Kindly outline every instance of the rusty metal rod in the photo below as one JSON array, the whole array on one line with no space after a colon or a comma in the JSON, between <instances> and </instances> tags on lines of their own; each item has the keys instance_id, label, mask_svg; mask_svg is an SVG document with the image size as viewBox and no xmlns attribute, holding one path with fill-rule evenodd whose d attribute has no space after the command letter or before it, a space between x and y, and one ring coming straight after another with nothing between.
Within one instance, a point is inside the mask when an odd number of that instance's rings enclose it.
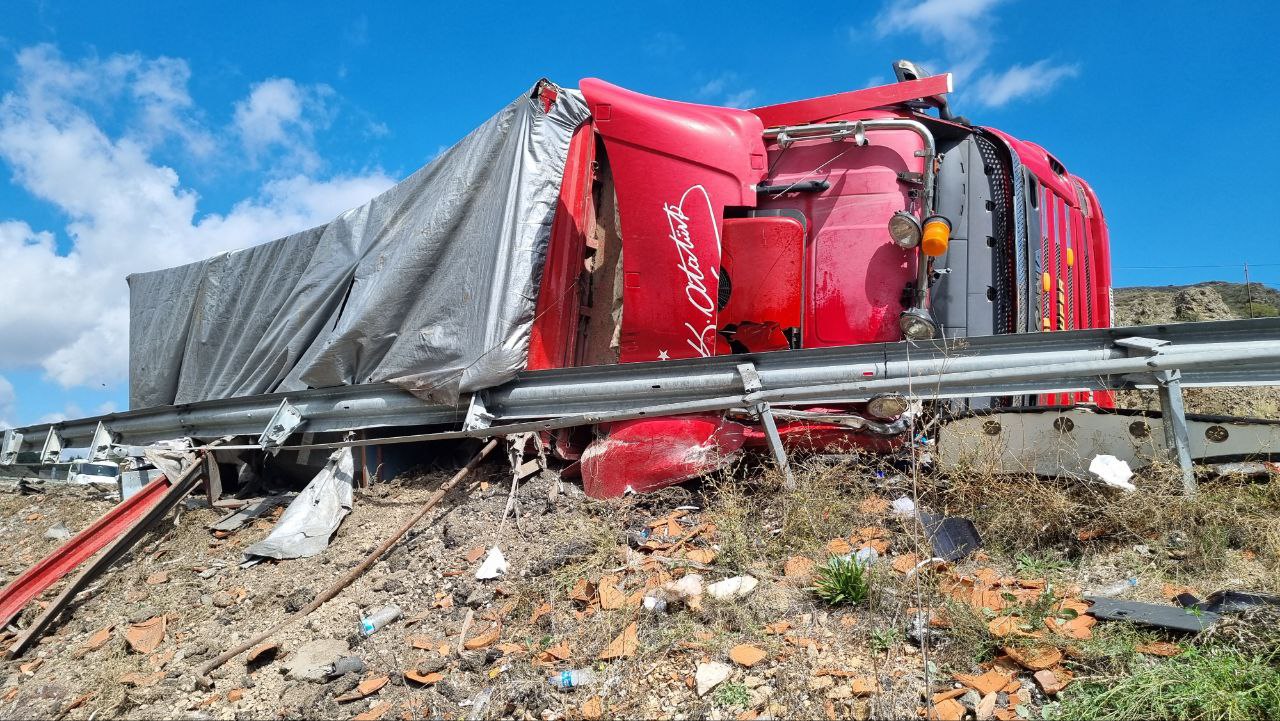
<instances>
[{"instance_id":1,"label":"rusty metal rod","mask_svg":"<svg viewBox=\"0 0 1280 721\"><path fill-rule=\"evenodd\" d=\"M345 576L341 578L320 594L309 604L294 614L288 616L271 628L225 652L202 667L197 675L197 683L207 689L214 684L208 675L239 654L256 646L287 626L308 615L333 598L368 569L436 505L463 478L476 468L479 464L499 443L499 437L489 441L465 466L443 484L427 501L419 511Z\"/></svg>"}]
</instances>

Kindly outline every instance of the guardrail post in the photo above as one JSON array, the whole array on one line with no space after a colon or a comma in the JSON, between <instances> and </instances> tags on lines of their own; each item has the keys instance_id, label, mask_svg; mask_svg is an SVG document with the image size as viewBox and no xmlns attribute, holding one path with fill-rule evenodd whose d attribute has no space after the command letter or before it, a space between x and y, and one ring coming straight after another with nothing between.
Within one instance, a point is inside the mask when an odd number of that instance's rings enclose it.
<instances>
[{"instance_id":1,"label":"guardrail post","mask_svg":"<svg viewBox=\"0 0 1280 721\"><path fill-rule=\"evenodd\" d=\"M1189 435L1185 414L1185 408L1181 383L1181 370L1174 369L1159 371L1155 375L1159 389L1166 443L1172 456L1181 469L1184 492L1188 495L1195 495L1197 488L1190 452Z\"/></svg>"},{"instance_id":2,"label":"guardrail post","mask_svg":"<svg viewBox=\"0 0 1280 721\"><path fill-rule=\"evenodd\" d=\"M752 411L759 419L763 427L769 448L779 469L784 474L784 489L790 491L795 489L796 484L787 455L778 431L775 418L768 402L757 402L752 407ZM754 365L750 363L737 365L737 370L742 377L745 392L749 394L764 389Z\"/></svg>"},{"instance_id":3,"label":"guardrail post","mask_svg":"<svg viewBox=\"0 0 1280 721\"><path fill-rule=\"evenodd\" d=\"M61 453L64 445L63 440L56 427L50 427L47 433L46 438L40 454L40 463L47 465L57 464L61 458Z\"/></svg>"},{"instance_id":4,"label":"guardrail post","mask_svg":"<svg viewBox=\"0 0 1280 721\"><path fill-rule=\"evenodd\" d=\"M9 429L4 432L2 444L0 442L0 465L10 465L14 464L21 449L23 441L23 434L17 430Z\"/></svg>"}]
</instances>

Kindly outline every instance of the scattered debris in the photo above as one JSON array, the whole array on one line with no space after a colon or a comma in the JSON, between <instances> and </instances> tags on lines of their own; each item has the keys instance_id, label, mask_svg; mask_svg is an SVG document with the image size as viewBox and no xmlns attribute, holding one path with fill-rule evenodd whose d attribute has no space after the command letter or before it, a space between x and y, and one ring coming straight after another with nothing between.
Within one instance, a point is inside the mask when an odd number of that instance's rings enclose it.
<instances>
[{"instance_id":1,"label":"scattered debris","mask_svg":"<svg viewBox=\"0 0 1280 721\"><path fill-rule=\"evenodd\" d=\"M638 647L638 630L636 622L631 622L599 655L600 660L607 660L634 656Z\"/></svg>"},{"instance_id":2,"label":"scattered debris","mask_svg":"<svg viewBox=\"0 0 1280 721\"><path fill-rule=\"evenodd\" d=\"M345 703L358 700L366 697L375 693L384 687L389 681L389 677L385 675L379 675L366 678L359 683L354 690L348 693L335 697L335 701L339 703Z\"/></svg>"},{"instance_id":3,"label":"scattered debris","mask_svg":"<svg viewBox=\"0 0 1280 721\"><path fill-rule=\"evenodd\" d=\"M747 644L739 644L731 649L729 653L730 659L735 663L746 668L751 668L767 657L767 655L765 651L756 646Z\"/></svg>"},{"instance_id":4,"label":"scattered debris","mask_svg":"<svg viewBox=\"0 0 1280 721\"><path fill-rule=\"evenodd\" d=\"M160 615L132 625L125 631L125 639L130 649L136 653L148 654L157 649L165 639L167 626L167 617Z\"/></svg>"},{"instance_id":5,"label":"scattered debris","mask_svg":"<svg viewBox=\"0 0 1280 721\"><path fill-rule=\"evenodd\" d=\"M975 526L969 519L934 515L922 510L919 516L932 545L934 555L947 561L955 561L966 557L980 549L982 543Z\"/></svg>"},{"instance_id":6,"label":"scattered debris","mask_svg":"<svg viewBox=\"0 0 1280 721\"><path fill-rule=\"evenodd\" d=\"M1096 476L1108 486L1131 492L1137 489L1130 481L1133 474L1128 462L1111 455L1101 454L1092 459L1088 468L1089 472Z\"/></svg>"},{"instance_id":7,"label":"scattered debris","mask_svg":"<svg viewBox=\"0 0 1280 721\"><path fill-rule=\"evenodd\" d=\"M63 521L59 521L44 532L44 537L55 540L62 541L70 539L73 534Z\"/></svg>"},{"instance_id":8,"label":"scattered debris","mask_svg":"<svg viewBox=\"0 0 1280 721\"><path fill-rule=\"evenodd\" d=\"M508 564L500 548L494 545L489 551L480 567L475 574L475 578L479 580L489 580L497 578L507 572L508 568Z\"/></svg>"},{"instance_id":9,"label":"scattered debris","mask_svg":"<svg viewBox=\"0 0 1280 721\"><path fill-rule=\"evenodd\" d=\"M349 647L346 641L334 639L318 639L305 643L290 654L283 663L283 670L290 678L298 680L317 681L323 680L338 661L348 655Z\"/></svg>"},{"instance_id":10,"label":"scattered debris","mask_svg":"<svg viewBox=\"0 0 1280 721\"><path fill-rule=\"evenodd\" d=\"M342 448L333 453L324 467L289 505L270 534L264 539L244 549L246 563L268 557L280 560L313 556L323 551L328 545L331 537L352 508L354 463L351 448Z\"/></svg>"},{"instance_id":11,"label":"scattered debris","mask_svg":"<svg viewBox=\"0 0 1280 721\"><path fill-rule=\"evenodd\" d=\"M1160 627L1172 630L1194 633L1198 633L1217 623L1221 616L1215 612L1197 610L1192 612L1183 607L1131 601L1118 600L1095 596L1086 596L1085 600L1093 604L1087 613L1101 620L1130 622L1143 625Z\"/></svg>"},{"instance_id":12,"label":"scattered debris","mask_svg":"<svg viewBox=\"0 0 1280 721\"><path fill-rule=\"evenodd\" d=\"M403 612L399 605L391 604L381 608L360 621L360 632L362 636L367 637L371 636L384 626L403 616Z\"/></svg>"},{"instance_id":13,"label":"scattered debris","mask_svg":"<svg viewBox=\"0 0 1280 721\"><path fill-rule=\"evenodd\" d=\"M249 500L246 504L226 515L208 527L211 531L232 532L238 530L251 521L269 514L279 507L289 503L292 497L288 495L279 495Z\"/></svg>"},{"instance_id":14,"label":"scattered debris","mask_svg":"<svg viewBox=\"0 0 1280 721\"><path fill-rule=\"evenodd\" d=\"M716 600L725 601L744 597L751 594L759 584L759 580L752 576L737 576L707 585L705 591L707 595Z\"/></svg>"},{"instance_id":15,"label":"scattered debris","mask_svg":"<svg viewBox=\"0 0 1280 721\"><path fill-rule=\"evenodd\" d=\"M567 690L595 684L597 680L596 673L589 669L574 669L563 671L548 678L548 683L553 687L559 690Z\"/></svg>"}]
</instances>

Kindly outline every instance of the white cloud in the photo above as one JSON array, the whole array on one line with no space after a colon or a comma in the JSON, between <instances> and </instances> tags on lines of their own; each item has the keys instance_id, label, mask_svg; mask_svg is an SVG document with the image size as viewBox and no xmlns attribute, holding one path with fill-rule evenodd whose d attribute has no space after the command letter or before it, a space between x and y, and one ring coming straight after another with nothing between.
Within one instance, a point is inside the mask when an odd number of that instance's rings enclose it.
<instances>
[{"instance_id":1,"label":"white cloud","mask_svg":"<svg viewBox=\"0 0 1280 721\"><path fill-rule=\"evenodd\" d=\"M14 426L13 420L16 416L15 410L16 400L16 395L12 384L2 375L0 375L0 429L9 428Z\"/></svg>"},{"instance_id":2,"label":"white cloud","mask_svg":"<svg viewBox=\"0 0 1280 721\"><path fill-rule=\"evenodd\" d=\"M876 33L880 38L898 34L915 34L935 53L940 47L945 59L921 63L930 72L950 72L955 74L960 97L990 107L999 107L1015 100L1046 93L1062 80L1079 73L1078 65L1055 64L1046 59L1029 64L1016 64L1002 71L990 69L987 62L992 48L999 45L998 20L994 11L1008 0L917 0L905 2L890 0L872 22Z\"/></svg>"},{"instance_id":3,"label":"white cloud","mask_svg":"<svg viewBox=\"0 0 1280 721\"><path fill-rule=\"evenodd\" d=\"M717 105L736 108L746 108L757 94L757 89L749 87L744 87L736 73L728 72L712 78L702 83L695 91L695 96L705 102Z\"/></svg>"},{"instance_id":4,"label":"white cloud","mask_svg":"<svg viewBox=\"0 0 1280 721\"><path fill-rule=\"evenodd\" d=\"M284 149L303 169L314 170L321 162L311 146L316 129L327 125L326 100L334 95L332 89L325 85L303 86L288 78L272 78L253 86L247 98L235 103L234 122L245 148L255 160L273 149Z\"/></svg>"},{"instance_id":5,"label":"white cloud","mask_svg":"<svg viewBox=\"0 0 1280 721\"><path fill-rule=\"evenodd\" d=\"M978 99L985 105L991 107L1000 107L1016 99L1038 96L1046 94L1063 79L1076 76L1079 71L1078 66L1066 64L1054 64L1047 58L1028 65L1015 65L1000 73L988 73L978 79L975 88Z\"/></svg>"},{"instance_id":6,"label":"white cloud","mask_svg":"<svg viewBox=\"0 0 1280 721\"><path fill-rule=\"evenodd\" d=\"M262 242L322 223L393 185L394 180L377 168L353 175L320 177L314 172L264 179L258 191L237 203L225 215L198 212L199 194L158 159L165 138L177 138L187 150L204 142L232 147L254 133L255 152L310 156L317 163L310 134L323 123L310 119L308 94L316 92L280 78L257 85L237 108L236 129L217 131L203 127L186 88L190 73L185 61L124 55L69 63L50 45L20 50L15 86L0 99L0 161L9 166L15 183L64 214L70 247L60 252L51 233L18 219L0 219L0 252L6 279L0 283L0 367L37 366L61 386L116 384L127 375L128 294L125 275L183 264L226 250ZM292 93L301 103L288 109L287 96ZM264 92L262 87L291 90ZM273 136L276 128L288 137Z\"/></svg>"},{"instance_id":7,"label":"white cloud","mask_svg":"<svg viewBox=\"0 0 1280 721\"><path fill-rule=\"evenodd\" d=\"M748 88L733 93L726 96L722 102L724 106L734 108L746 108L758 92L753 88Z\"/></svg>"},{"instance_id":8,"label":"white cloud","mask_svg":"<svg viewBox=\"0 0 1280 721\"><path fill-rule=\"evenodd\" d=\"M922 0L918 2L890 2L874 21L877 33L882 37L898 33L914 33L935 47L942 47L950 67L938 71L953 72L958 78L970 76L985 60L993 37L991 11L1005 0Z\"/></svg>"}]
</instances>

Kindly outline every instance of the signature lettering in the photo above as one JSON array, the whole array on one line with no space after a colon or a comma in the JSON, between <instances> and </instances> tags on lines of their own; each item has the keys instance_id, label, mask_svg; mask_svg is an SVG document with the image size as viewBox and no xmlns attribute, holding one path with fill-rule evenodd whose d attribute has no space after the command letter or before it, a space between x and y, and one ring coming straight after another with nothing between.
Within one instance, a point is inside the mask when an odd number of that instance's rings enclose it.
<instances>
[{"instance_id":1,"label":"signature lettering","mask_svg":"<svg viewBox=\"0 0 1280 721\"><path fill-rule=\"evenodd\" d=\"M707 288L706 277L701 260L696 253L694 240L690 232L688 215L684 206L691 193L698 190L705 201L714 233L715 221L707 191L700 185L694 185L686 191L678 204L664 203L664 210L670 226L669 238L674 244L678 258L677 267L686 277L685 297L691 307L708 321L699 329L694 323L684 322L688 334L686 342L699 356L708 357L714 354L716 329L714 323L716 302Z\"/></svg>"}]
</instances>

